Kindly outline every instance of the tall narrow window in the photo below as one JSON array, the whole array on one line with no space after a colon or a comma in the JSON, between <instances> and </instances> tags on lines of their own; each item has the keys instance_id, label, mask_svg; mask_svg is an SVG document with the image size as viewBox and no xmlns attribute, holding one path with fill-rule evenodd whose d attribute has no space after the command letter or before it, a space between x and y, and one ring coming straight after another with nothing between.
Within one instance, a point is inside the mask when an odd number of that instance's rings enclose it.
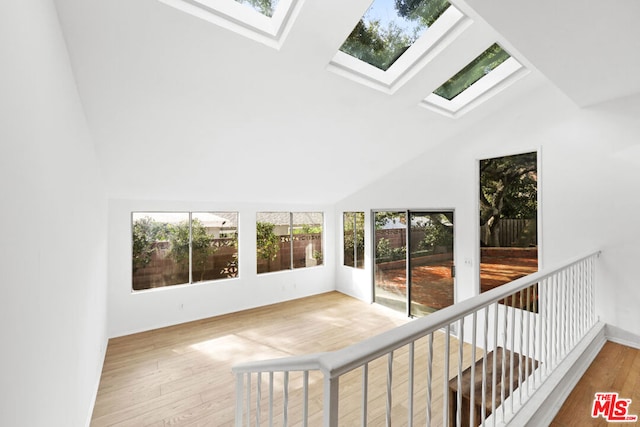
<instances>
[{"instance_id":1,"label":"tall narrow window","mask_svg":"<svg viewBox=\"0 0 640 427\"><path fill-rule=\"evenodd\" d=\"M238 259L237 212L133 212L132 217L132 290L139 290L237 277L238 271Z\"/></svg>"},{"instance_id":2,"label":"tall narrow window","mask_svg":"<svg viewBox=\"0 0 640 427\"><path fill-rule=\"evenodd\" d=\"M364 212L343 212L343 231L344 265L361 269L364 269Z\"/></svg>"},{"instance_id":3,"label":"tall narrow window","mask_svg":"<svg viewBox=\"0 0 640 427\"><path fill-rule=\"evenodd\" d=\"M537 153L533 152L517 155L480 160L480 255L480 283L482 292L486 291L537 271L538 267L537 216Z\"/></svg>"},{"instance_id":4,"label":"tall narrow window","mask_svg":"<svg viewBox=\"0 0 640 427\"><path fill-rule=\"evenodd\" d=\"M323 214L318 212L258 212L256 218L256 235L257 273L263 273L315 266L323 264L323 250L322 245L323 235Z\"/></svg>"}]
</instances>

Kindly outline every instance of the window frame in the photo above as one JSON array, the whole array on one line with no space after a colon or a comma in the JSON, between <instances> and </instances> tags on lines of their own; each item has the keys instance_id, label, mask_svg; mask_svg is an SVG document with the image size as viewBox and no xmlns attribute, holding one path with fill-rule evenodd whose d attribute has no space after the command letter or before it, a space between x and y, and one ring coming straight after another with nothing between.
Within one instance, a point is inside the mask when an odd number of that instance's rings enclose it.
<instances>
[{"instance_id":1,"label":"window frame","mask_svg":"<svg viewBox=\"0 0 640 427\"><path fill-rule=\"evenodd\" d=\"M423 99L419 105L426 108L452 118L457 118L494 96L529 73L528 69L508 52L511 56L487 74L475 82L466 89L450 100L440 96L433 92Z\"/></svg>"},{"instance_id":2,"label":"window frame","mask_svg":"<svg viewBox=\"0 0 640 427\"><path fill-rule=\"evenodd\" d=\"M338 50L326 69L342 76L388 94L393 94L431 61L440 52L454 40L467 28L472 24L472 20L459 10L455 5L451 4L433 24L385 71L378 68L346 53Z\"/></svg>"},{"instance_id":3,"label":"window frame","mask_svg":"<svg viewBox=\"0 0 640 427\"><path fill-rule=\"evenodd\" d=\"M543 200L543 188L542 147L531 147L533 148L506 153L487 153L476 158L475 163L475 181L478 194L482 191L481 176L482 172L481 167L483 161L502 159L530 154L531 155L535 154L536 158L535 162L536 166L536 210L535 217L537 257L536 258L538 272L544 269L542 251L544 251L543 236L543 212L542 208ZM478 261L476 271L477 284L476 287L478 294L482 293L481 265L483 260L481 238L482 228L480 215L481 211L481 207L480 198L478 197L475 202L477 215L476 228L476 256ZM509 282L504 282L501 286Z\"/></svg>"},{"instance_id":4,"label":"window frame","mask_svg":"<svg viewBox=\"0 0 640 427\"><path fill-rule=\"evenodd\" d=\"M365 219L365 215L364 211L344 211L342 216L343 224L342 230L343 230L342 236L343 242L343 266L358 269L365 269L365 255L364 235L366 227L364 223ZM353 265L347 264L346 255L347 252L345 247L346 243L345 235L348 230L346 230L347 220L346 216L350 214L353 220L351 224L353 228ZM358 265L359 258L358 255L359 248L358 241L358 218L361 214L362 219L361 224L361 230L363 237L361 252L362 254L362 260L361 265Z\"/></svg>"},{"instance_id":5,"label":"window frame","mask_svg":"<svg viewBox=\"0 0 640 427\"><path fill-rule=\"evenodd\" d=\"M324 266L324 256L325 222L325 213L321 211L258 211L256 214L256 239L257 239L258 228L257 224L266 221L258 221L258 217L262 214L287 214L289 218L288 229L288 234L276 235L280 238L286 235L289 240L289 256L288 267L276 270L260 271L260 267L258 261L260 257L258 254L258 245L256 240L256 274L260 275L285 271L301 270L301 269ZM295 252L294 247L295 235L298 234L294 232L295 228L294 219L294 214L318 214L322 216L321 223L321 231L320 244L321 250L320 254L321 260L319 264L311 266L296 267L294 256ZM284 224L277 224L270 222L274 227L286 225Z\"/></svg>"},{"instance_id":6,"label":"window frame","mask_svg":"<svg viewBox=\"0 0 640 427\"><path fill-rule=\"evenodd\" d=\"M202 19L273 48L279 50L292 27L293 23L301 8L304 0L279 0L278 4L271 17L265 15L254 9L234 0L158 0L181 11Z\"/></svg>"},{"instance_id":7,"label":"window frame","mask_svg":"<svg viewBox=\"0 0 640 427\"><path fill-rule=\"evenodd\" d=\"M135 293L155 290L168 288L181 287L187 285L197 285L235 279L239 279L239 260L240 256L239 245L239 221L240 215L239 211L204 211L206 210L190 211L185 210L183 211L131 211L130 216L131 262L132 269L131 274L131 291ZM186 219L189 228L188 233L188 274L187 281L154 287L147 287L140 289L134 289L135 282L134 277L135 272L133 267L134 259L134 227L137 220L151 216L151 219L155 221L153 215L163 215L161 214L174 215L181 215L186 214ZM193 228L194 214L221 214L219 213L235 215L235 243L236 249L232 257L235 261L235 275L211 279L194 281L193 275L194 271L193 248ZM135 219L135 215L145 215L142 217ZM176 224L184 222L183 220ZM212 253L211 256L216 256ZM156 240L155 243L160 242Z\"/></svg>"}]
</instances>

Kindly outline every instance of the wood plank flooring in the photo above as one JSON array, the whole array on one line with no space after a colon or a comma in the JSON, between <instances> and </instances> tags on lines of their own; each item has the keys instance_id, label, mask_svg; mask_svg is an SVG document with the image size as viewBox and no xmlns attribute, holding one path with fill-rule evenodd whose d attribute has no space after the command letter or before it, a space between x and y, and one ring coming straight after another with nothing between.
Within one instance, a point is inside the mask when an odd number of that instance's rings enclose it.
<instances>
[{"instance_id":1,"label":"wood plank flooring","mask_svg":"<svg viewBox=\"0 0 640 427\"><path fill-rule=\"evenodd\" d=\"M235 412L235 380L230 369L236 363L339 349L410 321L403 315L376 305L370 305L336 292L326 294L118 338L110 340L91 424L95 427L114 426L233 426ZM409 353L406 347L393 353L393 400L391 411L395 425L406 425L408 413L408 389ZM369 363L368 425L384 425L386 406L387 357ZM340 379L340 425L348 426L360 424L362 398L361 394L362 370L358 369ZM433 335L433 389L431 394L433 425L442 424L444 381L444 334L438 332ZM426 372L429 341L426 337L415 343L415 422L424 425L426 420ZM309 395L309 426L322 425L322 375L311 372ZM289 393L290 406L288 413L289 425L300 425L301 413L302 377L301 373L291 373L289 380L292 387ZM449 380L471 364L470 347L466 343L462 365L458 367L457 340L451 336L450 343L452 351L449 358ZM274 413L282 419L281 397L275 396ZM276 389L281 389L282 379L275 375ZM252 396L257 396L254 379ZM266 412L266 401L261 409ZM262 388L267 387L265 377ZM478 351L476 359L483 355Z\"/></svg>"},{"instance_id":2,"label":"wood plank flooring","mask_svg":"<svg viewBox=\"0 0 640 427\"><path fill-rule=\"evenodd\" d=\"M602 417L595 419L591 417L592 406L596 392L619 392L619 397L632 400L628 414L640 416L640 350L613 343L608 341L580 380L563 405L551 425L553 427L573 427L604 426L611 425ZM634 423L624 423L620 425L637 425Z\"/></svg>"},{"instance_id":3,"label":"wood plank flooring","mask_svg":"<svg viewBox=\"0 0 640 427\"><path fill-rule=\"evenodd\" d=\"M113 339L109 343L91 425L95 427L112 426L232 426L235 413L235 383L231 368L234 364L247 361L335 350L411 321L402 315L375 305L366 304L336 292L330 293ZM560 411L551 426L558 427L607 425L603 419L593 420L590 415L595 391L616 391L623 398L633 399L629 413L640 415L640 351L611 343L607 343ZM361 373L358 369L340 380L340 426L359 425ZM396 425L405 425L408 412L406 398L408 388L405 373L408 369L408 352L404 349L393 354L394 395L392 411ZM434 356L432 406L432 425L442 425L443 389L443 367L444 340L442 334L434 334ZM416 342L415 425L425 425L424 403L427 399L424 385L418 382L426 376L426 339ZM322 375L311 373L309 396L310 425L320 425L322 398ZM384 394L371 391L369 398L369 426L384 425L386 401ZM370 390L385 390L387 359L373 361L369 368ZM298 401L302 389L294 387L290 394L291 407L289 415L290 425L295 425L301 409ZM458 373L457 340L451 338L450 379ZM470 348L466 345L461 370L471 365ZM301 379L292 374L290 380L292 384L301 384ZM476 359L483 356L478 350ZM276 413L283 410L276 405Z\"/></svg>"},{"instance_id":4,"label":"wood plank flooring","mask_svg":"<svg viewBox=\"0 0 640 427\"><path fill-rule=\"evenodd\" d=\"M336 292L316 296L113 339L109 343L91 425L95 427L108 426L232 426L235 403L235 382L230 368L238 362L335 350L408 322L404 316L378 306L366 304Z\"/></svg>"}]
</instances>

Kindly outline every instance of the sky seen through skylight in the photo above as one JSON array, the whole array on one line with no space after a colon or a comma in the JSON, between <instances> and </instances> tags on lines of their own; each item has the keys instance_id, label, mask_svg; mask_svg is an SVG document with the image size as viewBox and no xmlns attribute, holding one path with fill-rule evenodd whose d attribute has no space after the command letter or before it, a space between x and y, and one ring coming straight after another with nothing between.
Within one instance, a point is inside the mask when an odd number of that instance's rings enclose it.
<instances>
[{"instance_id":1,"label":"sky seen through skylight","mask_svg":"<svg viewBox=\"0 0 640 427\"><path fill-rule=\"evenodd\" d=\"M410 48L413 44L438 18L450 5L446 0L375 0L357 23L349 36L340 49L343 52L385 71L392 66L394 62Z\"/></svg>"}]
</instances>

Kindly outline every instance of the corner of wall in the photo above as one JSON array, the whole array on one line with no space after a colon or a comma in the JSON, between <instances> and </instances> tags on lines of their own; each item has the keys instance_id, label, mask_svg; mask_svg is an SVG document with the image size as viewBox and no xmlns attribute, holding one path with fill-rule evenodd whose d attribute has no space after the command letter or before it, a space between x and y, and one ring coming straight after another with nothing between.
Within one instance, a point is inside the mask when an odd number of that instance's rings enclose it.
<instances>
[{"instance_id":1,"label":"corner of wall","mask_svg":"<svg viewBox=\"0 0 640 427\"><path fill-rule=\"evenodd\" d=\"M640 349L640 336L613 325L607 324L605 328L605 335L608 341L634 348Z\"/></svg>"}]
</instances>

